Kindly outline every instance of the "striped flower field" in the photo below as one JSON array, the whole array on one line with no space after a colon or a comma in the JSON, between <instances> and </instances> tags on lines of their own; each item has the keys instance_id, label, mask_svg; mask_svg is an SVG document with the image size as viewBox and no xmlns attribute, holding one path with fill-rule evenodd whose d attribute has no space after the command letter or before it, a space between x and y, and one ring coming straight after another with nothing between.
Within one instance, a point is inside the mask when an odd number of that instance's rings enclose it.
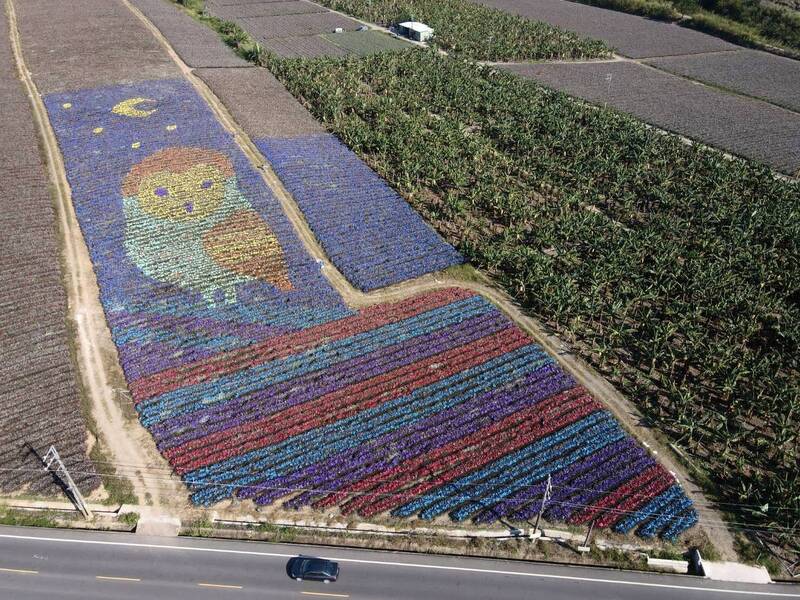
<instances>
[{"instance_id":1,"label":"striped flower field","mask_svg":"<svg viewBox=\"0 0 800 600\"><path fill-rule=\"evenodd\" d=\"M389 510L396 516L429 519L446 513L454 520L494 521L499 518L526 518L538 512L548 474L556 492L546 507L547 517L581 524L593 519L622 533L637 528L644 537L660 534L671 539L696 522L696 514L675 480L619 426L612 416L491 303L465 290L451 289L364 310L359 314L270 339L258 345L227 352L130 382L137 409L164 455L193 490L192 501L207 506L234 496L267 505L285 498L289 508L340 506L343 512L371 517Z\"/></svg>"},{"instance_id":2,"label":"striped flower field","mask_svg":"<svg viewBox=\"0 0 800 600\"><path fill-rule=\"evenodd\" d=\"M697 514L676 480L621 427L613 416L492 303L468 290L448 288L356 311L346 305L305 249L268 188L188 84L167 80L52 95L44 98L65 159L75 207L95 267L105 313L139 417L172 467L188 484L194 504L208 507L233 497L293 508L338 509L370 519L386 513L405 518L471 520L481 523L529 518L540 510L548 476L552 483L552 496L543 509L548 520L608 526L618 532L674 539L697 521ZM386 211L378 226L402 238L406 229L401 212ZM346 255L347 235L329 238ZM381 251L376 243L364 254L379 263ZM399 239L401 248L418 248L413 239ZM351 218L344 208L343 222L333 225L344 229ZM434 242L422 255L442 249ZM410 276L399 269L398 281Z\"/></svg>"}]
</instances>

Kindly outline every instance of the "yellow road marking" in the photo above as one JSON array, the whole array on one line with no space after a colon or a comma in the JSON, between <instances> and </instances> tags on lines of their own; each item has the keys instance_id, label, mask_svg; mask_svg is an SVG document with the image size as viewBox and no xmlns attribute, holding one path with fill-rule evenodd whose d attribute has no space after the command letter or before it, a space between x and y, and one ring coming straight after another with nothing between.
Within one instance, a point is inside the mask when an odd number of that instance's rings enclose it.
<instances>
[{"instance_id":1,"label":"yellow road marking","mask_svg":"<svg viewBox=\"0 0 800 600\"><path fill-rule=\"evenodd\" d=\"M203 587L215 588L236 589L242 589L243 586L237 585L220 584L206 583L198 583L198 586Z\"/></svg>"},{"instance_id":2,"label":"yellow road marking","mask_svg":"<svg viewBox=\"0 0 800 600\"><path fill-rule=\"evenodd\" d=\"M138 582L142 580L139 578L120 577L114 576L96 576L96 579L100 580L104 580L127 581Z\"/></svg>"},{"instance_id":3,"label":"yellow road marking","mask_svg":"<svg viewBox=\"0 0 800 600\"><path fill-rule=\"evenodd\" d=\"M327 593L320 592L302 591L300 594L330 597L349 598L349 595L345 594Z\"/></svg>"},{"instance_id":4,"label":"yellow road marking","mask_svg":"<svg viewBox=\"0 0 800 600\"><path fill-rule=\"evenodd\" d=\"M0 568L0 571L4 572L8 572L24 574L38 574L38 571L34 570L17 569L9 568Z\"/></svg>"}]
</instances>

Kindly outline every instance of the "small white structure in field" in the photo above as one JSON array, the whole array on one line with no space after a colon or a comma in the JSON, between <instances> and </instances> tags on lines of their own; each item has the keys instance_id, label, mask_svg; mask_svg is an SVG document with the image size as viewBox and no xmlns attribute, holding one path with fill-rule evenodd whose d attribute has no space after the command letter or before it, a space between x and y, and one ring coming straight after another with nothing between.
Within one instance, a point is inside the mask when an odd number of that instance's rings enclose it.
<instances>
[{"instance_id":1,"label":"small white structure in field","mask_svg":"<svg viewBox=\"0 0 800 600\"><path fill-rule=\"evenodd\" d=\"M420 22L412 21L398 23L398 29L400 34L411 39L422 42L430 40L433 36L434 30L430 27Z\"/></svg>"}]
</instances>

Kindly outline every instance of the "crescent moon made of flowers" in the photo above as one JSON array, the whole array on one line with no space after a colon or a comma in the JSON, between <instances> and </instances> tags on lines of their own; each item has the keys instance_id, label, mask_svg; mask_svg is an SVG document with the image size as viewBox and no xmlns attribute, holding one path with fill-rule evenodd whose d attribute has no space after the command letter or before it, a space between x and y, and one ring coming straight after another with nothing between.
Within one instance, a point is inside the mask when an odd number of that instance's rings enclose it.
<instances>
[{"instance_id":1,"label":"crescent moon made of flowers","mask_svg":"<svg viewBox=\"0 0 800 600\"><path fill-rule=\"evenodd\" d=\"M145 102L154 102L151 99L139 97L135 97L124 100L115 105L112 109L113 113L134 118L144 118L149 116L158 110L156 109L143 110L136 107Z\"/></svg>"}]
</instances>

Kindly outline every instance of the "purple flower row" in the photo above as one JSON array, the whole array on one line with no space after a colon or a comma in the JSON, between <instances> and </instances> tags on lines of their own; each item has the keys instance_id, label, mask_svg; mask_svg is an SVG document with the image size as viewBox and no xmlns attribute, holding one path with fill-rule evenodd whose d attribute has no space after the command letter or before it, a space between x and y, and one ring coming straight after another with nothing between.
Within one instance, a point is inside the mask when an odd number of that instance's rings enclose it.
<instances>
[{"instance_id":1,"label":"purple flower row","mask_svg":"<svg viewBox=\"0 0 800 600\"><path fill-rule=\"evenodd\" d=\"M463 257L433 231L416 212L358 157L332 135L322 134L288 139L270 138L258 141L256 145L268 159L286 187L294 196L316 236L335 265L353 284L365 291L380 288L463 262Z\"/></svg>"}]
</instances>

